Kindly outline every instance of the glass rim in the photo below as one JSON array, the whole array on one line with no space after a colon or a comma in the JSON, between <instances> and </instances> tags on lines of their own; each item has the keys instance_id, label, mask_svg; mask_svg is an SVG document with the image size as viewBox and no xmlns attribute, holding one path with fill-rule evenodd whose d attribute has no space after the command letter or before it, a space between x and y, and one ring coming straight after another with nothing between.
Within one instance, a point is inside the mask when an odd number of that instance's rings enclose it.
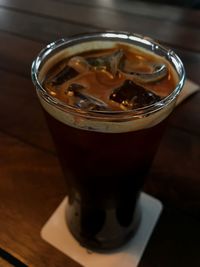
<instances>
[{"instance_id":1,"label":"glass rim","mask_svg":"<svg viewBox=\"0 0 200 267\"><path fill-rule=\"evenodd\" d=\"M41 50L32 64L31 71L31 75L34 86L35 85L37 92L46 102L63 111L66 111L72 114L78 114L81 116L101 119L107 117L119 117L124 116L128 118L131 117L137 117L146 116L150 114L158 111L162 109L167 106L175 100L181 91L184 84L185 78L185 69L183 64L181 60L177 54L172 50L162 45L158 42L149 37L142 35L134 33L121 31L104 31L102 32L82 33L71 36L68 38L63 38L58 40L54 42L49 43L46 47ZM179 77L179 81L174 89L169 95L158 101L150 105L143 107L130 110L119 110L115 111L97 110L83 110L76 107L71 106L60 100L55 97L51 96L45 89L40 82L38 77L40 70L41 65L44 59L57 49L64 47L63 49L78 44L91 41L97 41L99 40L110 41L114 40L120 42L128 43L134 45L133 41L147 46L151 46L152 50L148 50L151 52L160 49L167 60L174 68Z\"/></svg>"}]
</instances>

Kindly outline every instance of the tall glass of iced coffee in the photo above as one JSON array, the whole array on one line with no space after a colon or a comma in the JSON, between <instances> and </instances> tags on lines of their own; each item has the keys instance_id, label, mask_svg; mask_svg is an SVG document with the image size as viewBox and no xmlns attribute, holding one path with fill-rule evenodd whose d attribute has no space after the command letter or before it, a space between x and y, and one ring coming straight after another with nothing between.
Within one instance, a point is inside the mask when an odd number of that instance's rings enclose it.
<instances>
[{"instance_id":1,"label":"tall glass of iced coffee","mask_svg":"<svg viewBox=\"0 0 200 267\"><path fill-rule=\"evenodd\" d=\"M173 110L178 96L183 86L185 75L184 68L180 59L174 52L146 37L134 34L122 32L103 32L75 36L49 44L38 56L32 64L32 77L51 132L55 143L62 168L66 179L69 204L66 211L66 222L72 234L83 246L99 250L116 248L123 244L134 234L141 219L139 204L139 195L144 183L145 177L150 167L161 138L166 123L166 119Z\"/></svg>"}]
</instances>

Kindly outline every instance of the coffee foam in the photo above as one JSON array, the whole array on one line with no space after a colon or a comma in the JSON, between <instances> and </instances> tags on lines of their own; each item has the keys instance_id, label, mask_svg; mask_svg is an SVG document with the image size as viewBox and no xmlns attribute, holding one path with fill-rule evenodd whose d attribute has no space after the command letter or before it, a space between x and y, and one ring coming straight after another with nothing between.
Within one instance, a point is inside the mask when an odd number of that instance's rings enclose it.
<instances>
[{"instance_id":1,"label":"coffee foam","mask_svg":"<svg viewBox=\"0 0 200 267\"><path fill-rule=\"evenodd\" d=\"M154 126L166 118L171 112L175 104L174 100L169 104L160 110L143 117L143 115L139 116L134 116L128 120L126 119L118 121L110 120L112 121L104 121L98 118L89 118L83 115L78 112L68 112L46 101L39 91L38 93L39 99L44 109L53 117L59 121L67 125L85 130L112 133L117 133L133 131L149 128ZM108 41L91 41L72 46L65 49L59 52L55 55L50 58L43 66L38 76L40 83L42 83L49 69L54 65L65 58L84 52L94 50L114 48L116 46L116 42ZM151 55L161 61L166 62L169 66L169 63L162 57L155 55L155 54L144 49L136 46L121 42L117 42L117 44L125 44L129 46L135 50ZM173 73L175 77L177 76L173 67L171 67Z\"/></svg>"}]
</instances>

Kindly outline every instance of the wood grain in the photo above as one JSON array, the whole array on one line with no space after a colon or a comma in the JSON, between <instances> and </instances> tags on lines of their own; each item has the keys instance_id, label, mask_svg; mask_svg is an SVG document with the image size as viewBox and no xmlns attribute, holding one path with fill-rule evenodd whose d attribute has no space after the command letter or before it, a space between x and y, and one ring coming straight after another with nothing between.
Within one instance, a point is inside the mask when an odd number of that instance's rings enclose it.
<instances>
[{"instance_id":1,"label":"wood grain","mask_svg":"<svg viewBox=\"0 0 200 267\"><path fill-rule=\"evenodd\" d=\"M50 152L54 152L54 146L45 121L42 110L36 95L35 89L30 79L28 79L6 72L0 71L1 80L2 82L1 86L0 103L1 108L0 117L1 124L0 126L0 130L10 135L11 136L16 137L22 141Z\"/></svg>"},{"instance_id":2,"label":"wood grain","mask_svg":"<svg viewBox=\"0 0 200 267\"><path fill-rule=\"evenodd\" d=\"M195 136L175 128L169 127L166 131L161 143L148 178L145 187L148 192L156 196L166 204L172 207L181 209L198 219L200 219L200 163L200 141L199 136Z\"/></svg>"},{"instance_id":3,"label":"wood grain","mask_svg":"<svg viewBox=\"0 0 200 267\"><path fill-rule=\"evenodd\" d=\"M139 267L179 267L187 267L191 265L191 261L193 267L197 267L200 266L200 259L198 251L199 251L200 241L199 242L200 233L199 222L188 216L176 209L170 209L165 207L160 219L154 231L150 241L150 245L146 249L141 262L140 261Z\"/></svg>"},{"instance_id":4,"label":"wood grain","mask_svg":"<svg viewBox=\"0 0 200 267\"><path fill-rule=\"evenodd\" d=\"M91 7L95 9L110 10L122 12L127 13L134 15L138 15L152 18L157 19L165 20L184 25L187 25L195 28L199 28L200 24L199 15L200 17L200 10L193 10L186 8L182 8L174 6L168 5L165 3L160 2L155 3L152 1L118 0L108 1L104 1L94 0L91 2L83 0L53 0L54 2L69 3L75 5L79 5L87 6ZM196 14L195 16L192 14Z\"/></svg>"},{"instance_id":5,"label":"wood grain","mask_svg":"<svg viewBox=\"0 0 200 267\"><path fill-rule=\"evenodd\" d=\"M54 19L23 13L18 12L10 9L0 8L0 30L11 33L33 40L44 42L51 42L64 37L78 33L83 32L87 32L92 31L91 27L86 27L68 22L62 21L58 21ZM14 19L15 23L12 23Z\"/></svg>"},{"instance_id":6,"label":"wood grain","mask_svg":"<svg viewBox=\"0 0 200 267\"><path fill-rule=\"evenodd\" d=\"M18 0L14 1L6 0L0 0L0 6L5 7L20 12L25 12L31 15L35 15L72 23L92 27L96 29L109 29L116 30L131 31L147 35L172 45L175 46L180 47L180 42L182 48L200 52L200 29L172 22L169 20L158 19L153 17L152 18L135 14L134 16L129 13L125 13L115 10L104 10L96 8L96 9L89 6L78 5L74 5L71 3L67 3L44 0L41 2L38 0L34 1L32 4L24 0Z\"/></svg>"},{"instance_id":7,"label":"wood grain","mask_svg":"<svg viewBox=\"0 0 200 267\"><path fill-rule=\"evenodd\" d=\"M182 130L192 134L198 136L200 135L200 121L199 106L200 96L200 92L197 92L184 101L178 108L177 106L175 110L173 113L170 118L169 124L173 126L173 127L177 127Z\"/></svg>"},{"instance_id":8,"label":"wood grain","mask_svg":"<svg viewBox=\"0 0 200 267\"><path fill-rule=\"evenodd\" d=\"M59 0L28 1L24 0L0 0L0 123L0 247L28 266L37 267L78 267L79 265L42 240L40 236L40 230L49 217L62 200L66 194L67 190L51 138L30 77L30 70L32 62L40 50L48 43L61 37L66 37L76 33L108 29L133 31L148 35L160 40L176 51L183 61L186 68L187 77L200 84L200 11L191 10L146 2L114 0L113 1ZM139 267L200 267L199 248L200 233L199 229L200 215L200 117L199 112L200 92L189 98L177 107L169 119L169 125L164 135L159 149L145 184L144 190L160 199L164 204L164 211L149 243ZM6 262L1 261L0 266L7 267Z\"/></svg>"},{"instance_id":9,"label":"wood grain","mask_svg":"<svg viewBox=\"0 0 200 267\"><path fill-rule=\"evenodd\" d=\"M31 66L32 62L35 58L39 52L44 46L44 44L28 40L12 35L5 33L0 32L0 44L1 42L0 51L0 68L23 76L30 77L31 70Z\"/></svg>"},{"instance_id":10,"label":"wood grain","mask_svg":"<svg viewBox=\"0 0 200 267\"><path fill-rule=\"evenodd\" d=\"M1 235L0 242L0 246L11 254L15 255L16 257L29 266L40 267L44 267L49 266L53 267L58 266L79 266L43 241L40 236L40 231L42 227L54 210L64 197L66 193L64 180L56 157L27 145L14 138L7 137L6 135L0 134L0 142L1 146L0 155L1 160L0 163L0 190L1 194L0 217L0 231Z\"/></svg>"}]
</instances>

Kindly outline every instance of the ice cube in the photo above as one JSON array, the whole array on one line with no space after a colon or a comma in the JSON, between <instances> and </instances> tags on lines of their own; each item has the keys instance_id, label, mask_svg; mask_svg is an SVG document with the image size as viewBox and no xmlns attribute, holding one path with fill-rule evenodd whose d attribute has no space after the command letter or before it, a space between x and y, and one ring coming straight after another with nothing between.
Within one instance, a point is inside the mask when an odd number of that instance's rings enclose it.
<instances>
[{"instance_id":1,"label":"ice cube","mask_svg":"<svg viewBox=\"0 0 200 267\"><path fill-rule=\"evenodd\" d=\"M104 69L109 72L114 76L115 76L118 70L119 64L120 61L123 55L123 50L121 49L119 50L117 50L110 54L102 56L94 57L88 57L87 60L89 64L97 69Z\"/></svg>"},{"instance_id":2,"label":"ice cube","mask_svg":"<svg viewBox=\"0 0 200 267\"><path fill-rule=\"evenodd\" d=\"M63 64L61 69L61 66L58 71L53 71L52 69L51 74L46 81L47 83L53 85L51 86L56 86L60 85L69 80L75 77L78 73L77 71L70 67L65 64Z\"/></svg>"},{"instance_id":3,"label":"ice cube","mask_svg":"<svg viewBox=\"0 0 200 267\"><path fill-rule=\"evenodd\" d=\"M168 74L168 70L166 65L161 63L146 63L145 68L145 71L135 71L135 69L131 70L131 64L127 70L126 61L121 61L119 66L119 70L126 78L137 82L144 83L155 82L160 80L166 76ZM147 68L148 70L147 72L146 70Z\"/></svg>"},{"instance_id":4,"label":"ice cube","mask_svg":"<svg viewBox=\"0 0 200 267\"><path fill-rule=\"evenodd\" d=\"M90 65L83 57L79 56L74 56L76 57L72 57L68 62L68 66L72 68L78 72L79 73L83 73L87 71L89 71L90 67Z\"/></svg>"},{"instance_id":5,"label":"ice cube","mask_svg":"<svg viewBox=\"0 0 200 267\"><path fill-rule=\"evenodd\" d=\"M68 91L68 95L73 92L74 101L74 105L80 108L90 110L104 110L108 108L107 104L103 101L87 93L86 92L85 87L79 84L73 83L69 86Z\"/></svg>"},{"instance_id":6,"label":"ice cube","mask_svg":"<svg viewBox=\"0 0 200 267\"><path fill-rule=\"evenodd\" d=\"M130 80L126 80L123 85L119 88L114 90L110 97L110 100L114 101L124 106L124 108L129 109L139 108L153 104L161 100L161 97L146 89Z\"/></svg>"}]
</instances>

